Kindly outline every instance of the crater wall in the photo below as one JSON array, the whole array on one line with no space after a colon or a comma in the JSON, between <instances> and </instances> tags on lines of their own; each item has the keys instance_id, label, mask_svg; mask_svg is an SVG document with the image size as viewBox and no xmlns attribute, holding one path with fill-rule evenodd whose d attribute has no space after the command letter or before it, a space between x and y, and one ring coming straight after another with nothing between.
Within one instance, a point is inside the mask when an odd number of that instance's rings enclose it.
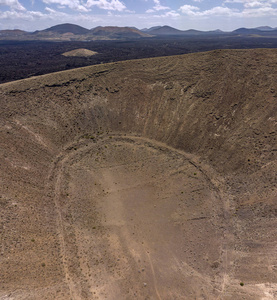
<instances>
[{"instance_id":1,"label":"crater wall","mask_svg":"<svg viewBox=\"0 0 277 300\"><path fill-rule=\"evenodd\" d=\"M216 297L223 299L264 299L268 294L273 300L276 292L276 261L273 254L276 246L276 197L277 51L269 49L249 50L220 50L204 53L121 62L83 68L36 77L0 85L1 117L1 183L2 269L0 296L18 299L66 299L70 296L75 299L118 299L134 299L132 294L142 299L172 299ZM158 224L163 228L171 228L164 238L159 230L144 236L141 230L129 232L130 225L147 231ZM146 215L145 206L150 212L153 205L161 204L159 215L170 220L168 224L159 222L154 211L141 223L141 218ZM167 252L155 250L151 242L156 239L160 248L172 253L167 263L162 267ZM145 268L150 270L144 278L129 274ZM125 218L136 208L135 225ZM176 269L169 278L163 274L173 264ZM113 215L108 208L118 201L113 210L122 209ZM126 181L130 183L132 193L126 195L126 185ZM119 263L113 268L108 267L118 259ZM173 236L179 237L178 242L169 239ZM137 265L144 260L147 267ZM92 247L99 250L90 255ZM108 287L108 282L120 281ZM206 227L207 234L200 233ZM162 189L167 184L169 191ZM141 246L144 241L147 248Z\"/></svg>"}]
</instances>

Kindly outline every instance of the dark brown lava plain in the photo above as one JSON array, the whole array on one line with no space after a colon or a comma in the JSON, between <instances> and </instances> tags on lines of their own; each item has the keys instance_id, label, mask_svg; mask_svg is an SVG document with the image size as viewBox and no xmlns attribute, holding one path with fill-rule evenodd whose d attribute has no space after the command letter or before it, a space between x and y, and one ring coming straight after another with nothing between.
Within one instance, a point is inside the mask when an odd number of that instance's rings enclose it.
<instances>
[{"instance_id":1,"label":"dark brown lava plain","mask_svg":"<svg viewBox=\"0 0 277 300\"><path fill-rule=\"evenodd\" d=\"M170 57L154 58L92 66L30 78L0 85L1 116L0 213L0 299L192 299L277 299L277 240L276 236L277 218L277 142L277 50L269 49L251 50L224 50Z\"/></svg>"}]
</instances>

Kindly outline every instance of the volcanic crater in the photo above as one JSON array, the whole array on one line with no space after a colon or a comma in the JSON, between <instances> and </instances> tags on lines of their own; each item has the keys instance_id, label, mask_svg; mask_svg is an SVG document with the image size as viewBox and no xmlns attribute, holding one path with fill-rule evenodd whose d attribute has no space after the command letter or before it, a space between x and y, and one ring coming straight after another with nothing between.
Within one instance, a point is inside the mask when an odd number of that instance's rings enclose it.
<instances>
[{"instance_id":1,"label":"volcanic crater","mask_svg":"<svg viewBox=\"0 0 277 300\"><path fill-rule=\"evenodd\" d=\"M252 299L277 299L276 221L277 213L276 190L277 144L277 51L272 49L218 50L211 52L119 62L70 70L21 80L0 85L1 117L1 163L0 226L1 230L0 275L0 299Z\"/></svg>"}]
</instances>

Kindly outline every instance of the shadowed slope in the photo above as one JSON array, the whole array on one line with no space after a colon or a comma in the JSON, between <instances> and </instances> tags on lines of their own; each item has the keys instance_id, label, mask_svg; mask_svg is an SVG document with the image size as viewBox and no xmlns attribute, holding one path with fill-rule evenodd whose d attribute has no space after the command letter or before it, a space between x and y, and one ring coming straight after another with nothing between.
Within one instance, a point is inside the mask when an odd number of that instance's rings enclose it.
<instances>
[{"instance_id":1,"label":"shadowed slope","mask_svg":"<svg viewBox=\"0 0 277 300\"><path fill-rule=\"evenodd\" d=\"M274 299L276 287L276 261L274 255L276 244L276 144L277 50L232 50L132 61L89 67L37 77L1 85L1 195L2 248L0 296L18 299L66 299L70 296L75 299L181 299L235 299Z\"/></svg>"}]
</instances>

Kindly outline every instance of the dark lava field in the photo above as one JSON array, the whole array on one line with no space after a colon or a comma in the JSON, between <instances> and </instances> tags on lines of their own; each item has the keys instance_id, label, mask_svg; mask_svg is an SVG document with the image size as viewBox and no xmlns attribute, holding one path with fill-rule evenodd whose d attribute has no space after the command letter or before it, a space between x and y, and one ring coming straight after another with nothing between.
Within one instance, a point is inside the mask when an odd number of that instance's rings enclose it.
<instances>
[{"instance_id":1,"label":"dark lava field","mask_svg":"<svg viewBox=\"0 0 277 300\"><path fill-rule=\"evenodd\" d=\"M34 76L91 65L134 59L153 57L177 55L198 52L208 51L218 49L241 49L264 48L277 48L277 38L262 37L232 36L228 37L224 36L198 37L171 37L165 36L159 37L120 41L103 41L81 42L56 42L28 41L23 42L17 41L0 41L0 83L2 83ZM78 57L65 57L60 54L79 48L85 48L99 53L98 55L86 58Z\"/></svg>"}]
</instances>

